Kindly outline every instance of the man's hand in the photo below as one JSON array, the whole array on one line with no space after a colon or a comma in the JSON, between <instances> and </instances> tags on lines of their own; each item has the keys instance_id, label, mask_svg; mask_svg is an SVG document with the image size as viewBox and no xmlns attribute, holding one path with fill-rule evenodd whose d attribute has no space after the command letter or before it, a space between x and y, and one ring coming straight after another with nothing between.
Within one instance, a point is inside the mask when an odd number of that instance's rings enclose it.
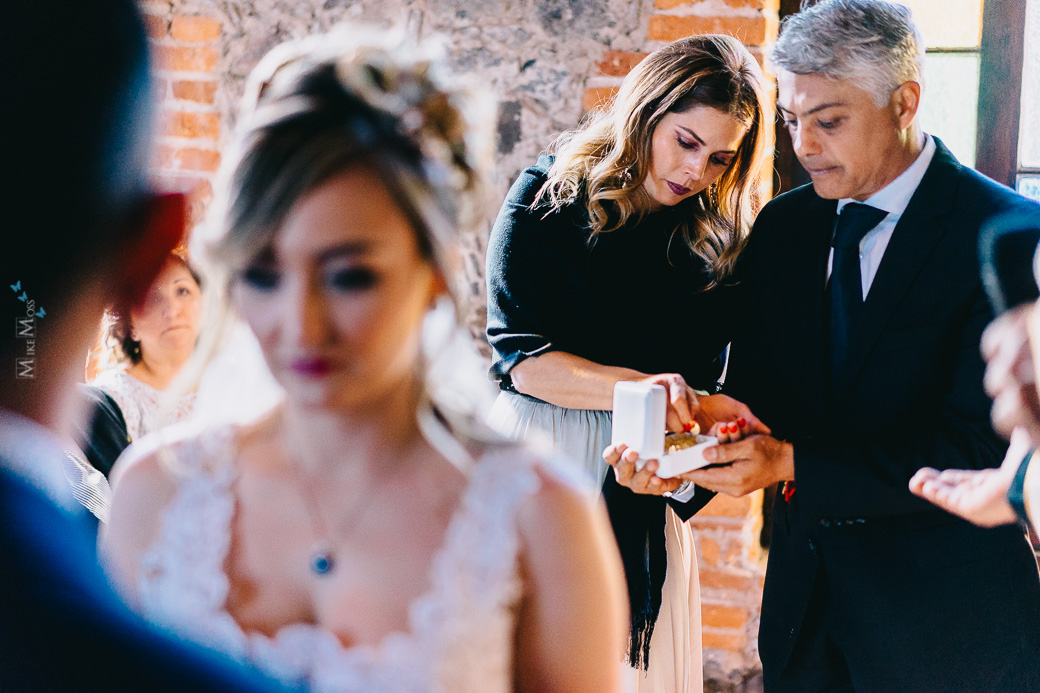
<instances>
[{"instance_id":1,"label":"man's hand","mask_svg":"<svg viewBox=\"0 0 1040 693\"><path fill-rule=\"evenodd\" d=\"M703 468L682 474L679 478L712 490L738 497L781 481L794 480L794 462L793 445L766 435L757 434L737 442L710 447L705 450L705 458L711 463L725 466Z\"/></svg>"},{"instance_id":2,"label":"man's hand","mask_svg":"<svg viewBox=\"0 0 1040 693\"><path fill-rule=\"evenodd\" d=\"M944 510L983 527L991 527L1015 522L1016 514L1007 499L1007 492L1024 457L1031 448L1030 440L1023 429L1019 428L1011 435L1011 444L1002 466L996 469L970 470L948 470L940 471L930 468L920 469L909 482L911 492L933 503Z\"/></svg>"},{"instance_id":3,"label":"man's hand","mask_svg":"<svg viewBox=\"0 0 1040 693\"><path fill-rule=\"evenodd\" d=\"M603 453L604 460L614 468L615 477L619 484L627 487L635 493L654 495L661 495L667 492L673 492L682 484L682 480L678 478L668 479L659 478L654 474L658 468L658 462L654 460L648 460L641 470L636 471L636 463L638 459L638 452L628 449L625 444L610 445Z\"/></svg>"},{"instance_id":4,"label":"man's hand","mask_svg":"<svg viewBox=\"0 0 1040 693\"><path fill-rule=\"evenodd\" d=\"M1023 427L1035 443L1040 443L1040 400L1037 393L1033 359L1028 338L1028 317L1033 306L1025 305L1003 313L990 323L982 335L981 352L987 363L984 384L987 392L994 400L991 415L995 429L1007 437L1015 427Z\"/></svg>"}]
</instances>

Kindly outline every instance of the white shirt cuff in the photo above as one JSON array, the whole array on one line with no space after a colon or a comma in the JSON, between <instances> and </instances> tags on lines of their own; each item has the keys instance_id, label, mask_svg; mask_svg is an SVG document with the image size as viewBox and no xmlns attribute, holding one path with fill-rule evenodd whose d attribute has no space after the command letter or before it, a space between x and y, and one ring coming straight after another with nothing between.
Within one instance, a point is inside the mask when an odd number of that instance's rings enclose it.
<instances>
[{"instance_id":1,"label":"white shirt cuff","mask_svg":"<svg viewBox=\"0 0 1040 693\"><path fill-rule=\"evenodd\" d=\"M671 498L683 503L687 502L693 498L695 494L696 488L695 484L688 481L684 481L683 484L670 494Z\"/></svg>"}]
</instances>

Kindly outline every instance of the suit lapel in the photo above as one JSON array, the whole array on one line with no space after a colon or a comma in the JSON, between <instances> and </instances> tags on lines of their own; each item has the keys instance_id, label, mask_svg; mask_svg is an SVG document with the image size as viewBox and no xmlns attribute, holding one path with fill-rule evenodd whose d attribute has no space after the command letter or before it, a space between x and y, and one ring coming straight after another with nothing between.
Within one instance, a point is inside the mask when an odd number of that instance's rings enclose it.
<instances>
[{"instance_id":1,"label":"suit lapel","mask_svg":"<svg viewBox=\"0 0 1040 693\"><path fill-rule=\"evenodd\" d=\"M859 321L853 326L848 360L841 381L835 384L836 404L843 405L852 386L893 314L946 230L936 220L947 213L953 202L960 165L940 141L936 138L936 152L922 180L897 224L870 288Z\"/></svg>"},{"instance_id":2,"label":"suit lapel","mask_svg":"<svg viewBox=\"0 0 1040 693\"><path fill-rule=\"evenodd\" d=\"M785 342L791 347L787 353L793 365L798 364L792 372L802 374L801 387L807 396L805 402L826 403L827 371L827 324L825 318L826 269L837 204L837 200L826 200L813 195L806 206L805 214L798 222L798 228L791 228L791 251L788 278L781 281L790 281L792 299L787 309L779 312L794 319L784 318L780 329L789 331ZM822 406L818 414L822 415L827 410ZM791 308L798 311L792 316Z\"/></svg>"}]
</instances>

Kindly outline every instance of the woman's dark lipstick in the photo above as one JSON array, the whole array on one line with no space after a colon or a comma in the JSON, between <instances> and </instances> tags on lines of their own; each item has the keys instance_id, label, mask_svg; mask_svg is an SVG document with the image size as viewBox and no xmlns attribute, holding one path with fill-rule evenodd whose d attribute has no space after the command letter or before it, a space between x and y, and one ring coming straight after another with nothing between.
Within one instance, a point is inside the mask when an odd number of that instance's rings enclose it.
<instances>
[{"instance_id":1,"label":"woman's dark lipstick","mask_svg":"<svg viewBox=\"0 0 1040 693\"><path fill-rule=\"evenodd\" d=\"M688 194L690 191L690 189L676 184L669 181L665 181L670 189L675 195L680 196Z\"/></svg>"},{"instance_id":2,"label":"woman's dark lipstick","mask_svg":"<svg viewBox=\"0 0 1040 693\"><path fill-rule=\"evenodd\" d=\"M312 377L320 377L329 373L332 369L332 363L326 359L316 358L303 358L294 360L290 363L290 367L293 372L300 375Z\"/></svg>"}]
</instances>

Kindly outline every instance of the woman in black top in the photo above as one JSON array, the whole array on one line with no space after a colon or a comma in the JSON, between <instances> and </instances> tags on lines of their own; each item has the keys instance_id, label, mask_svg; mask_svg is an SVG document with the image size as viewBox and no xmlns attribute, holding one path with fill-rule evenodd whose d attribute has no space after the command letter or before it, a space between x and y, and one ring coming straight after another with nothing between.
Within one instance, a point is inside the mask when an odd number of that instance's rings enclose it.
<instances>
[{"instance_id":1,"label":"woman in black top","mask_svg":"<svg viewBox=\"0 0 1040 693\"><path fill-rule=\"evenodd\" d=\"M659 495L634 495L609 476L601 453L609 444L613 385L625 379L664 384L669 392L667 428L682 431L696 419L702 426L736 438L744 432L729 424L741 418L746 430L758 424L744 405L720 395L698 397L693 388L713 392L722 372L727 337L715 325L728 308L726 280L745 241L757 204L756 189L764 157L765 119L761 70L749 52L734 38L711 35L683 39L651 54L627 76L611 106L593 116L583 128L563 134L512 186L492 231L487 256L488 306L487 336L495 352L491 373L502 391L491 414L492 424L520 439L539 433L549 436L558 449L604 484L604 492L626 568L632 611L629 663L639 668L638 691L683 692L701 690L699 597L691 532ZM652 494L676 491L673 504L685 519L711 499L708 491L677 487L679 483L655 478L645 490Z\"/></svg>"}]
</instances>

